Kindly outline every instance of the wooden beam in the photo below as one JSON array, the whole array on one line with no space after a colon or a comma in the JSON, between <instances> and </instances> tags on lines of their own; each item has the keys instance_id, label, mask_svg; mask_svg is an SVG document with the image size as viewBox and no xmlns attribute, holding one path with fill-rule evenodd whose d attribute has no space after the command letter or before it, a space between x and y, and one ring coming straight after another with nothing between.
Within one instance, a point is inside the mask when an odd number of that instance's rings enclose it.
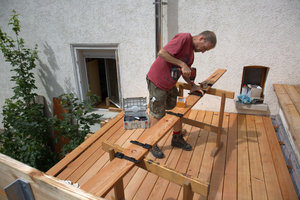
<instances>
[{"instance_id":1,"label":"wooden beam","mask_svg":"<svg viewBox=\"0 0 300 200\"><path fill-rule=\"evenodd\" d=\"M123 179L119 179L121 180L118 180L114 186L114 190L115 200L123 200L125 199L124 188L123 183ZM115 151L111 146L108 150L110 161L111 161L115 158L114 153L115 155Z\"/></svg>"},{"instance_id":2,"label":"wooden beam","mask_svg":"<svg viewBox=\"0 0 300 200\"><path fill-rule=\"evenodd\" d=\"M136 165L146 170L167 180L179 185L184 186L185 182L189 182L190 183L191 191L198 193L206 197L207 197L208 193L209 185L207 182L202 181L197 178L192 178L188 177L185 175L175 171L174 169L168 168L168 167L152 160L145 158L140 161L140 163ZM102 149L108 153L109 149L113 149L117 152L122 152L126 151L121 147L119 145L111 144L110 144L106 142L102 142Z\"/></svg>"},{"instance_id":3,"label":"wooden beam","mask_svg":"<svg viewBox=\"0 0 300 200\"><path fill-rule=\"evenodd\" d=\"M108 192L112 188L116 181L125 176L136 164L128 160L120 159L115 159L109 163L87 182L80 187L89 192L98 196L102 196ZM153 146L177 123L180 118L176 116L167 114L161 119L152 127L148 129L143 133L139 139L139 142L149 144ZM132 157L138 160L142 159L149 151L139 146L132 144L123 152L127 156ZM191 109L202 97L194 95L190 95L186 98L187 108L179 108L175 107L171 112L178 113L184 115L190 111ZM206 81L212 84L216 82L226 71L226 69L217 69ZM211 87L209 85L208 89Z\"/></svg>"},{"instance_id":4,"label":"wooden beam","mask_svg":"<svg viewBox=\"0 0 300 200\"><path fill-rule=\"evenodd\" d=\"M188 182L186 181L183 186L183 200L192 200L193 198L193 193L191 189L191 185L190 182Z\"/></svg>"},{"instance_id":5,"label":"wooden beam","mask_svg":"<svg viewBox=\"0 0 300 200\"><path fill-rule=\"evenodd\" d=\"M19 178L29 183L35 199L39 199L56 200L58 199L63 200L103 200L103 198L95 196L84 191L74 186L64 182L54 177L46 175L46 174L38 170L20 162L9 157L3 154L0 154L0 172L1 176L0 181L0 199L6 199L5 191L2 189L14 181Z\"/></svg>"},{"instance_id":6,"label":"wooden beam","mask_svg":"<svg viewBox=\"0 0 300 200\"><path fill-rule=\"evenodd\" d=\"M221 89L209 88L209 90L206 90L206 94L208 94L222 97L222 94L225 93L226 98L233 99L234 99L234 97L235 93L233 92L222 90ZM179 90L180 96L184 96L183 95L183 89L190 90L191 88L191 86L189 84L181 82L177 82L176 87L180 89ZM182 92L180 92L181 90Z\"/></svg>"},{"instance_id":7,"label":"wooden beam","mask_svg":"<svg viewBox=\"0 0 300 200\"><path fill-rule=\"evenodd\" d=\"M218 127L213 125L208 124L203 122L201 122L187 118L183 117L181 118L182 122L183 123L193 126L206 130L211 132L218 133ZM226 134L226 130L222 128L221 130L221 134Z\"/></svg>"}]
</instances>

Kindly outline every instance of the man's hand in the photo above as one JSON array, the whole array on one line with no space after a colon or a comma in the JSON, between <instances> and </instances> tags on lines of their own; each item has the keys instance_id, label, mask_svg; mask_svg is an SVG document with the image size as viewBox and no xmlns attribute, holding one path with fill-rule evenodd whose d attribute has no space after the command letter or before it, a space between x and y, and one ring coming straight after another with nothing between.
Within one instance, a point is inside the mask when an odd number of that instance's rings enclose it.
<instances>
[{"instance_id":1,"label":"man's hand","mask_svg":"<svg viewBox=\"0 0 300 200\"><path fill-rule=\"evenodd\" d=\"M176 58L170 54L164 49L163 48L158 52L158 56L159 56L166 61L175 65L181 67L181 70L184 77L189 78L191 74L191 70L190 69L186 64L187 63L185 63L179 59Z\"/></svg>"},{"instance_id":2,"label":"man's hand","mask_svg":"<svg viewBox=\"0 0 300 200\"><path fill-rule=\"evenodd\" d=\"M193 85L190 91L191 93L196 92L198 92L202 94L203 97L204 93L203 91L199 85Z\"/></svg>"},{"instance_id":3,"label":"man's hand","mask_svg":"<svg viewBox=\"0 0 300 200\"><path fill-rule=\"evenodd\" d=\"M191 69L186 65L185 65L181 68L182 74L185 78L189 78L191 74Z\"/></svg>"}]
</instances>

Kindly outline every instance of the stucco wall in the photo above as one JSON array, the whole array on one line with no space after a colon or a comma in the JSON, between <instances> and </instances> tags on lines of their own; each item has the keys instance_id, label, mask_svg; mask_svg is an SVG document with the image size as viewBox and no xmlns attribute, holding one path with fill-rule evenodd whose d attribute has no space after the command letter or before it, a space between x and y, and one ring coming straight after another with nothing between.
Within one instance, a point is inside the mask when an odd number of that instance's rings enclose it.
<instances>
[{"instance_id":1,"label":"stucco wall","mask_svg":"<svg viewBox=\"0 0 300 200\"><path fill-rule=\"evenodd\" d=\"M121 92L123 97L148 96L145 79L145 75L155 58L155 26L153 1L143 0L116 0L112 1L98 0L91 0L87 1L77 0L67 1L45 0L0 0L0 25L4 30L8 30L7 23L13 8L19 13L22 27L22 36L27 44L32 47L36 42L39 47L39 58L37 72L37 84L39 89L38 93L45 96L50 108L52 98L69 91L77 92L76 88L73 62L71 55L70 44L79 43L99 44L108 43L119 43L119 60L121 84ZM239 1L231 0L218 1L172 0L163 8L163 45L178 32L189 32L193 35L205 30L212 30L217 34L218 40L216 48L204 54L196 53L194 66L198 67L197 81L201 81L218 68L227 68L227 71L214 87L239 93L243 67L249 65L261 65L270 67L265 90L265 101L269 106L271 114L276 114L278 110L277 100L272 87L272 83L300 84L300 55L300 1L296 0ZM9 81L9 66L0 54L0 107L4 104L4 99L10 97L12 85ZM199 109L214 110L219 110L219 98L207 95L195 107ZM236 112L234 100L226 100L226 112Z\"/></svg>"}]
</instances>

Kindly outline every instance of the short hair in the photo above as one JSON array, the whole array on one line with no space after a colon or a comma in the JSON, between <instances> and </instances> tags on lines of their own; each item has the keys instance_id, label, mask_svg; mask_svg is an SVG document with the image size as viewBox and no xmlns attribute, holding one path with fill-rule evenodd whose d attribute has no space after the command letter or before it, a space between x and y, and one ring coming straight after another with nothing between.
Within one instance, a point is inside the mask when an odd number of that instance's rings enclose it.
<instances>
[{"instance_id":1,"label":"short hair","mask_svg":"<svg viewBox=\"0 0 300 200\"><path fill-rule=\"evenodd\" d=\"M198 35L202 35L204 36L206 41L210 42L213 46L215 46L217 42L216 36L214 32L206 30L207 31L204 31Z\"/></svg>"}]
</instances>

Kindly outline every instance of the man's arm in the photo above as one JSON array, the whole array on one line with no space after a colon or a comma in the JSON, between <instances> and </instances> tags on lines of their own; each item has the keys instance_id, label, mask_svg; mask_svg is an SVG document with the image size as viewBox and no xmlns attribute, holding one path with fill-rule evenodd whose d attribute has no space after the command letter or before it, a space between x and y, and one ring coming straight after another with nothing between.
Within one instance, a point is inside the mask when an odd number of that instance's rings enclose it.
<instances>
[{"instance_id":1,"label":"man's arm","mask_svg":"<svg viewBox=\"0 0 300 200\"><path fill-rule=\"evenodd\" d=\"M170 54L166 50L162 48L158 53L158 57L159 56L166 61L175 65L181 67L181 72L182 70L183 77L189 78L191 74L191 70L190 69L184 62L179 59L176 58Z\"/></svg>"}]
</instances>

